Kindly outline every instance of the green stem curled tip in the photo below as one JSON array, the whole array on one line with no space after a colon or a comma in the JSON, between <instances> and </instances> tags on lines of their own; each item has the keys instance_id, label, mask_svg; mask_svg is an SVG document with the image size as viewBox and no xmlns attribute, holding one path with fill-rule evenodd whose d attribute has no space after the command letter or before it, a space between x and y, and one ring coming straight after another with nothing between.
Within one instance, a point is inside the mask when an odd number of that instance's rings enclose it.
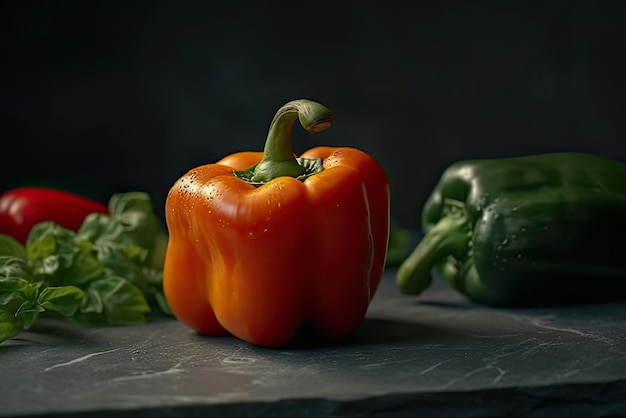
<instances>
[{"instance_id":1,"label":"green stem curled tip","mask_svg":"<svg viewBox=\"0 0 626 418\"><path fill-rule=\"evenodd\" d=\"M235 174L252 183L262 184L278 177L287 176L303 179L322 170L320 162L304 162L300 159L296 159L293 154L291 137L294 124L297 118L304 129L310 133L317 133L325 130L331 126L333 119L331 111L319 103L305 99L299 99L287 103L280 108L275 115L270 125L264 149L263 158L259 163L247 170ZM249 177L245 179L243 172L249 171Z\"/></svg>"}]
</instances>

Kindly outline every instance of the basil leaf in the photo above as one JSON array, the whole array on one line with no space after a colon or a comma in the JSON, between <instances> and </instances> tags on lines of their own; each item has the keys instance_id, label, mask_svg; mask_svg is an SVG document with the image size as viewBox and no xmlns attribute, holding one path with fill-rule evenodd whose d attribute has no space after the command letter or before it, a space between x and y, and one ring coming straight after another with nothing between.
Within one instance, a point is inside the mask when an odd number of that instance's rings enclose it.
<instances>
[{"instance_id":1,"label":"basil leaf","mask_svg":"<svg viewBox=\"0 0 626 418\"><path fill-rule=\"evenodd\" d=\"M150 308L141 290L120 276L110 275L90 282L86 291L86 296L88 300L72 318L83 325L123 325L144 323L146 319L144 315L150 312ZM92 299L101 299L101 310L97 310L99 303L93 303Z\"/></svg>"},{"instance_id":2,"label":"basil leaf","mask_svg":"<svg viewBox=\"0 0 626 418\"><path fill-rule=\"evenodd\" d=\"M0 255L5 256L13 256L21 258L26 258L26 250L24 246L18 241L11 236L3 234L0 234Z\"/></svg>"},{"instance_id":3,"label":"basil leaf","mask_svg":"<svg viewBox=\"0 0 626 418\"><path fill-rule=\"evenodd\" d=\"M31 230L26 243L27 259L33 264L34 274L55 276L58 270L66 269L74 263L74 259L76 255L80 250L76 245L74 232L59 225L53 222L43 222L34 226Z\"/></svg>"},{"instance_id":4,"label":"basil leaf","mask_svg":"<svg viewBox=\"0 0 626 418\"><path fill-rule=\"evenodd\" d=\"M55 254L57 250L56 246L55 233L61 227L57 224L51 221L47 222L43 222L36 225L32 228L26 241L27 259L33 261L40 260L48 256Z\"/></svg>"},{"instance_id":5,"label":"basil leaf","mask_svg":"<svg viewBox=\"0 0 626 418\"><path fill-rule=\"evenodd\" d=\"M32 298L37 294L37 286L21 278L0 279L0 305L7 305L14 301L22 302Z\"/></svg>"},{"instance_id":6,"label":"basil leaf","mask_svg":"<svg viewBox=\"0 0 626 418\"><path fill-rule=\"evenodd\" d=\"M16 317L22 315L24 315L30 313L39 313L45 311L45 309L39 305L36 301L29 300L25 300L19 307L16 311L15 314Z\"/></svg>"},{"instance_id":7,"label":"basil leaf","mask_svg":"<svg viewBox=\"0 0 626 418\"><path fill-rule=\"evenodd\" d=\"M102 240L96 243L95 248L97 252L99 262L110 271L124 278L140 289L143 293L147 292L148 287L143 265L145 258L146 250L140 247L134 246L125 246L119 245L114 242L106 241Z\"/></svg>"},{"instance_id":8,"label":"basil leaf","mask_svg":"<svg viewBox=\"0 0 626 418\"><path fill-rule=\"evenodd\" d=\"M38 302L41 307L47 310L57 312L64 316L70 316L74 314L76 310L80 307L84 292L75 286L63 286L61 287L47 287L42 290L38 297Z\"/></svg>"},{"instance_id":9,"label":"basil leaf","mask_svg":"<svg viewBox=\"0 0 626 418\"><path fill-rule=\"evenodd\" d=\"M0 256L0 281L8 279L20 278L28 281L32 281L32 274L30 266L26 260L22 258L13 256Z\"/></svg>"},{"instance_id":10,"label":"basil leaf","mask_svg":"<svg viewBox=\"0 0 626 418\"><path fill-rule=\"evenodd\" d=\"M52 222L46 222L37 225L32 229L28 239L26 248L28 257L32 264L36 275L49 276L49 284L63 286L84 284L102 275L104 268L98 261L92 250L92 244L87 241L79 242L75 233Z\"/></svg>"},{"instance_id":11,"label":"basil leaf","mask_svg":"<svg viewBox=\"0 0 626 418\"><path fill-rule=\"evenodd\" d=\"M15 316L19 322L21 326L21 328L26 330L29 329L36 320L40 313L45 310L31 301L25 301L18 309L15 314Z\"/></svg>"},{"instance_id":12,"label":"basil leaf","mask_svg":"<svg viewBox=\"0 0 626 418\"><path fill-rule=\"evenodd\" d=\"M112 218L124 226L123 238L119 236L117 241L140 246L148 250L145 264L150 267L162 270L164 261L165 252L168 240L167 234L160 220L155 213L153 205L149 195L141 192L132 192L113 195L110 201L109 208Z\"/></svg>"},{"instance_id":13,"label":"basil leaf","mask_svg":"<svg viewBox=\"0 0 626 418\"><path fill-rule=\"evenodd\" d=\"M84 241L95 242L97 238L105 234L109 227L110 219L109 215L98 213L92 213L86 217L77 232L77 237L79 241Z\"/></svg>"},{"instance_id":14,"label":"basil leaf","mask_svg":"<svg viewBox=\"0 0 626 418\"><path fill-rule=\"evenodd\" d=\"M82 249L75 255L74 263L63 272L63 279L62 283L66 285L86 283L100 276L104 273L105 269L103 265L98 260L91 250Z\"/></svg>"},{"instance_id":15,"label":"basil leaf","mask_svg":"<svg viewBox=\"0 0 626 418\"><path fill-rule=\"evenodd\" d=\"M0 342L7 340L14 337L18 335L22 328L21 321L16 318L13 312L0 306Z\"/></svg>"},{"instance_id":16,"label":"basil leaf","mask_svg":"<svg viewBox=\"0 0 626 418\"><path fill-rule=\"evenodd\" d=\"M25 261L16 257L9 257L5 256L0 258L0 342L13 337L18 334L21 329L28 329L36 319L43 308L39 307L35 300L41 283L33 283L22 277L28 277L28 273L25 265Z\"/></svg>"},{"instance_id":17,"label":"basil leaf","mask_svg":"<svg viewBox=\"0 0 626 418\"><path fill-rule=\"evenodd\" d=\"M175 316L174 315L167 301L163 292L159 292L155 293L155 299L160 310L163 314L171 316Z\"/></svg>"},{"instance_id":18,"label":"basil leaf","mask_svg":"<svg viewBox=\"0 0 626 418\"><path fill-rule=\"evenodd\" d=\"M85 291L80 307L79 313L77 315L94 313L95 314L102 314L104 309L104 304L101 296L97 287L92 288L88 287Z\"/></svg>"},{"instance_id":19,"label":"basil leaf","mask_svg":"<svg viewBox=\"0 0 626 418\"><path fill-rule=\"evenodd\" d=\"M159 230L159 221L156 215L149 195L141 192L113 194L109 202L109 215L97 214L88 215L77 234L82 239L87 239L94 243L99 239L113 241L120 245L127 244L139 246L151 251L155 244L155 238Z\"/></svg>"},{"instance_id":20,"label":"basil leaf","mask_svg":"<svg viewBox=\"0 0 626 418\"><path fill-rule=\"evenodd\" d=\"M129 192L125 193L121 193L115 194L110 198L108 208L113 217L118 216L125 214L123 213L137 212L146 214L153 213L153 206L149 194L142 192Z\"/></svg>"}]
</instances>

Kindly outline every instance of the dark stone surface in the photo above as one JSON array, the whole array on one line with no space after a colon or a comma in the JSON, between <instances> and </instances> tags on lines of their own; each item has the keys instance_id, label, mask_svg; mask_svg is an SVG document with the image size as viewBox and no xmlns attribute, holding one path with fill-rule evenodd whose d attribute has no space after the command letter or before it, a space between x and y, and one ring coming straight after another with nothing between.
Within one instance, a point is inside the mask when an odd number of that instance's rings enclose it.
<instances>
[{"instance_id":1,"label":"dark stone surface","mask_svg":"<svg viewBox=\"0 0 626 418\"><path fill-rule=\"evenodd\" d=\"M417 298L399 294L388 271L361 328L352 338L339 343L314 345L304 340L290 347L278 349L259 348L230 337L199 336L173 319L155 318L143 326L85 329L55 322L41 322L36 329L0 345L0 392L3 401L0 416L58 416L183 417L231 416L244 417L400 417L405 416L452 417L486 417L517 416L540 417L608 417L626 415L626 303L532 309L495 309L472 304L440 282Z\"/></svg>"}]
</instances>

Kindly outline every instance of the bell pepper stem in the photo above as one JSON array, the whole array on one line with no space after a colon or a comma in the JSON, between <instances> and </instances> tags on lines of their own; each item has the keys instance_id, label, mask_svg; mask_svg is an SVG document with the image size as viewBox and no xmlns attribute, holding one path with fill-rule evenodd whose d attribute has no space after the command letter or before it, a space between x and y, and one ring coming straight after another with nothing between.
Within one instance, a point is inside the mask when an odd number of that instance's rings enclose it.
<instances>
[{"instance_id":1,"label":"bell pepper stem","mask_svg":"<svg viewBox=\"0 0 626 418\"><path fill-rule=\"evenodd\" d=\"M396 283L401 292L408 294L419 294L431 285L432 279L431 270L449 256L462 254L466 251L468 239L467 220L464 216L449 215L444 217L430 230L424 236L413 251L396 270Z\"/></svg>"},{"instance_id":2,"label":"bell pepper stem","mask_svg":"<svg viewBox=\"0 0 626 418\"><path fill-rule=\"evenodd\" d=\"M294 123L298 119L304 129L311 133L317 133L325 130L332 124L333 118L331 111L319 103L305 99L301 99L288 102L279 109L271 122L264 149L263 159L256 165L251 181L256 182L267 182L275 178L283 176L299 177L306 173L307 169L297 161L293 154L291 134Z\"/></svg>"}]
</instances>

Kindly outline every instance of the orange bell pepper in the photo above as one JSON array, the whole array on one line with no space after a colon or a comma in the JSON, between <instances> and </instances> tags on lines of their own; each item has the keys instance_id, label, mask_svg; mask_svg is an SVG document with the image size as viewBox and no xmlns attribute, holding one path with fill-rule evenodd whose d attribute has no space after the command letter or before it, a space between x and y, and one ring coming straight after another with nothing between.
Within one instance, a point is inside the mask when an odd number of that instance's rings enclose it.
<instances>
[{"instance_id":1,"label":"orange bell pepper","mask_svg":"<svg viewBox=\"0 0 626 418\"><path fill-rule=\"evenodd\" d=\"M291 150L291 130L296 118L310 134L330 127L332 115L326 107L308 100L295 100L279 109L270 126L264 152L239 152L212 164L203 165L187 172L170 189L166 202L166 219L169 235L163 274L164 293L173 313L183 323L202 334L230 334L256 345L272 347L287 344L305 323L325 338L340 338L352 333L361 323L383 275L389 231L389 189L384 170L373 158L358 149L319 147L307 151L297 160Z\"/></svg>"}]
</instances>

